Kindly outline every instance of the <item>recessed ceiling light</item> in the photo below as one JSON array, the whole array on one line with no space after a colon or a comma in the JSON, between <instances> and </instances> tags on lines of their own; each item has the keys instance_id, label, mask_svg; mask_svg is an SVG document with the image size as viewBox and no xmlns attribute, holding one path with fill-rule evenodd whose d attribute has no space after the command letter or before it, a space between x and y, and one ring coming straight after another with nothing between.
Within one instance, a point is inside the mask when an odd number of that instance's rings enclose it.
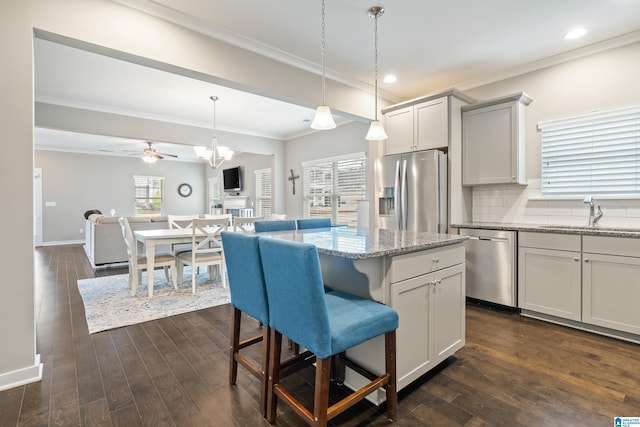
<instances>
[{"instance_id":1,"label":"recessed ceiling light","mask_svg":"<svg viewBox=\"0 0 640 427\"><path fill-rule=\"evenodd\" d=\"M581 37L587 33L587 30L584 28L575 28L564 34L564 38L567 40L577 39L577 38Z\"/></svg>"},{"instance_id":2,"label":"recessed ceiling light","mask_svg":"<svg viewBox=\"0 0 640 427\"><path fill-rule=\"evenodd\" d=\"M394 83L397 81L397 77L394 75L388 75L384 77L383 82L386 83Z\"/></svg>"}]
</instances>

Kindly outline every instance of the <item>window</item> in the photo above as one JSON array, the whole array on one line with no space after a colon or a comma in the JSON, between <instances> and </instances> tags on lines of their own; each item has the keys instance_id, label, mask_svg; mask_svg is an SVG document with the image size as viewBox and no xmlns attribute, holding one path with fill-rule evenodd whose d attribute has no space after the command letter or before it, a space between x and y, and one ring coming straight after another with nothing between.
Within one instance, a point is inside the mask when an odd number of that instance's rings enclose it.
<instances>
[{"instance_id":1,"label":"window","mask_svg":"<svg viewBox=\"0 0 640 427\"><path fill-rule=\"evenodd\" d=\"M255 210L256 208L255 216L259 216L270 217L272 213L272 172L271 168L267 168L254 171L255 177Z\"/></svg>"},{"instance_id":2,"label":"window","mask_svg":"<svg viewBox=\"0 0 640 427\"><path fill-rule=\"evenodd\" d=\"M213 215L216 211L213 210L217 208L222 209L222 205L220 183L220 177L219 176L209 178L208 183L209 183L208 187L209 191L209 213Z\"/></svg>"},{"instance_id":3,"label":"window","mask_svg":"<svg viewBox=\"0 0 640 427\"><path fill-rule=\"evenodd\" d=\"M366 157L364 153L357 153L352 155L336 158L303 163L304 195L304 218L330 217L333 223L357 226L357 201L366 198Z\"/></svg>"},{"instance_id":4,"label":"window","mask_svg":"<svg viewBox=\"0 0 640 427\"><path fill-rule=\"evenodd\" d=\"M163 195L162 185L164 177L134 176L134 196L135 216L158 216L162 215Z\"/></svg>"},{"instance_id":5,"label":"window","mask_svg":"<svg viewBox=\"0 0 640 427\"><path fill-rule=\"evenodd\" d=\"M567 195L640 195L640 106L631 107L586 114L565 119L542 122L537 125L542 134L541 179L542 194L546 196Z\"/></svg>"}]
</instances>

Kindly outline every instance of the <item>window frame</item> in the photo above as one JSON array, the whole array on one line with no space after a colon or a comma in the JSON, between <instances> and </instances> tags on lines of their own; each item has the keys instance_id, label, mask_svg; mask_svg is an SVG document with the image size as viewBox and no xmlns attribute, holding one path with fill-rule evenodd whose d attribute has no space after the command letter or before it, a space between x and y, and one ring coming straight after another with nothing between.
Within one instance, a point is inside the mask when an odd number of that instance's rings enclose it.
<instances>
[{"instance_id":1,"label":"window frame","mask_svg":"<svg viewBox=\"0 0 640 427\"><path fill-rule=\"evenodd\" d=\"M133 203L134 217L153 217L162 216L164 211L164 177L159 176L137 175L133 175ZM151 203L155 205L155 201L159 201L159 209L153 213L149 213L139 212L138 203L141 199L145 201L142 203ZM160 197L150 197L149 194L151 188L159 188L160 190ZM146 197L138 197L138 189L144 189L146 193ZM153 180L159 180L159 186L152 186L148 184ZM143 186L139 185L140 180L146 180L147 185Z\"/></svg>"}]
</instances>

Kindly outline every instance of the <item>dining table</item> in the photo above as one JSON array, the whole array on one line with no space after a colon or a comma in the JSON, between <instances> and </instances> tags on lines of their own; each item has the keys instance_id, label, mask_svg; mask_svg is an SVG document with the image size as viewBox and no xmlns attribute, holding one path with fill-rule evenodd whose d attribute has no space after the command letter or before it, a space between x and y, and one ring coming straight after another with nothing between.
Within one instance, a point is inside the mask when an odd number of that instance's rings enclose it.
<instances>
[{"instance_id":1,"label":"dining table","mask_svg":"<svg viewBox=\"0 0 640 427\"><path fill-rule=\"evenodd\" d=\"M134 231L134 235L138 246L138 252L145 251L147 262L147 271L154 272L156 247L160 246L177 244L192 243L193 231L190 227L183 229L161 229L139 230ZM206 238L205 234L196 229L196 240ZM152 297L152 287L149 287L149 296ZM151 273L150 277L154 277Z\"/></svg>"}]
</instances>

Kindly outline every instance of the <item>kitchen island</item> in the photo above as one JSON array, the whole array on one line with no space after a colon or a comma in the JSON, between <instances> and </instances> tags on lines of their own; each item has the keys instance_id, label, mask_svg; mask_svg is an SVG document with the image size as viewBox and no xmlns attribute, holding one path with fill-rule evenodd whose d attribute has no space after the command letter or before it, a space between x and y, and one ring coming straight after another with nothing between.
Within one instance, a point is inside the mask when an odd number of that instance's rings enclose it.
<instances>
[{"instance_id":1,"label":"kitchen island","mask_svg":"<svg viewBox=\"0 0 640 427\"><path fill-rule=\"evenodd\" d=\"M398 311L400 323L397 332L397 360L398 390L402 389L463 347L465 342L465 236L416 232L396 230L333 227L331 228L257 233L261 235L314 244L318 250L324 282L328 286L391 306ZM348 356L376 373L381 373L384 367L383 338L379 337L347 351ZM348 370L345 383L354 389L367 382L356 373ZM377 394L372 394L370 400L377 404L384 402L384 390L379 390Z\"/></svg>"}]
</instances>

